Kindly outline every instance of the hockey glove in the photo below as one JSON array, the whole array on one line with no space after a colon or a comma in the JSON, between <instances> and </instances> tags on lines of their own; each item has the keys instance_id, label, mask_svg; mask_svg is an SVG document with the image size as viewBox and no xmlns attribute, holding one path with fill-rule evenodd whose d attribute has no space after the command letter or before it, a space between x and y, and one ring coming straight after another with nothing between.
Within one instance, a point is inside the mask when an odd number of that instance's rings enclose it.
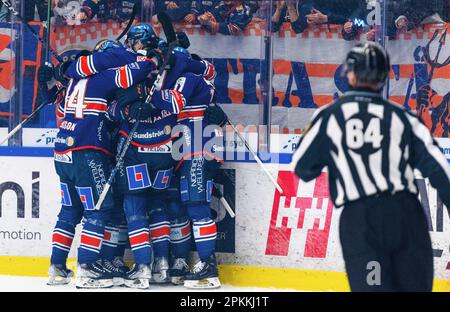
<instances>
[{"instance_id":1,"label":"hockey glove","mask_svg":"<svg viewBox=\"0 0 450 312\"><path fill-rule=\"evenodd\" d=\"M133 86L127 89L120 89L116 91L115 97L120 107L124 107L142 99L138 91L136 86Z\"/></svg>"},{"instance_id":2,"label":"hockey glove","mask_svg":"<svg viewBox=\"0 0 450 312\"><path fill-rule=\"evenodd\" d=\"M41 65L38 70L38 81L40 85L46 85L48 81L49 83L54 77L54 70L53 66L49 63L46 62L45 65Z\"/></svg>"},{"instance_id":3,"label":"hockey glove","mask_svg":"<svg viewBox=\"0 0 450 312\"><path fill-rule=\"evenodd\" d=\"M204 118L206 122L210 125L217 125L221 127L227 122L227 117L223 110L219 107L216 105L211 105L206 109L205 113Z\"/></svg>"},{"instance_id":4,"label":"hockey glove","mask_svg":"<svg viewBox=\"0 0 450 312\"><path fill-rule=\"evenodd\" d=\"M184 32L176 32L176 36L178 40L179 44L182 48L187 49L191 46L190 41L186 33Z\"/></svg>"},{"instance_id":5,"label":"hockey glove","mask_svg":"<svg viewBox=\"0 0 450 312\"><path fill-rule=\"evenodd\" d=\"M154 49L147 51L147 57L152 59L157 65L158 71L164 62L164 56L162 50L158 49Z\"/></svg>"},{"instance_id":6,"label":"hockey glove","mask_svg":"<svg viewBox=\"0 0 450 312\"><path fill-rule=\"evenodd\" d=\"M132 119L137 120L139 117L139 120L145 120L151 117L153 110L152 106L149 104L144 103L140 101L135 102L129 106L128 111L128 117ZM140 116L139 114L140 111Z\"/></svg>"},{"instance_id":7,"label":"hockey glove","mask_svg":"<svg viewBox=\"0 0 450 312\"><path fill-rule=\"evenodd\" d=\"M60 63L55 67L54 74L55 79L61 83L61 84L66 85L69 79L65 76L65 73L68 68L72 62L72 60L68 60L68 61L61 63Z\"/></svg>"}]
</instances>

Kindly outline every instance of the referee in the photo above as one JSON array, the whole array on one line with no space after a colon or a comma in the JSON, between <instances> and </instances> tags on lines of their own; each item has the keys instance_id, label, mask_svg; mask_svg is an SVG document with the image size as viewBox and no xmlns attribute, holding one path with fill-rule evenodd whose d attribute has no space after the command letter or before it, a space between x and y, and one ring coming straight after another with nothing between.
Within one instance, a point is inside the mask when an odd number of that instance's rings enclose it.
<instances>
[{"instance_id":1,"label":"referee","mask_svg":"<svg viewBox=\"0 0 450 312\"><path fill-rule=\"evenodd\" d=\"M373 43L364 43L354 47L347 56L344 66L351 90L334 103L318 110L300 141L297 150L293 155L292 168L302 180L309 181L320 175L324 167L328 167L330 195L336 207L344 207L340 221L340 238L347 274L352 291L431 291L433 279L433 253L424 211L418 199L413 170L418 169L424 177L428 177L450 212L450 166L426 126L416 117L399 106L384 99L381 92L390 71L389 57L382 47Z\"/></svg>"}]
</instances>

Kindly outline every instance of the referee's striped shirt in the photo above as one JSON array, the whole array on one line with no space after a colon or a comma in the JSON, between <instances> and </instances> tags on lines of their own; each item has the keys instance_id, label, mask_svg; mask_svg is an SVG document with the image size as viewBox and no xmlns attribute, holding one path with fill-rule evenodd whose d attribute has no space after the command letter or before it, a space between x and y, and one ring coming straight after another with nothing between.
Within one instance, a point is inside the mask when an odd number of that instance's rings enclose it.
<instances>
[{"instance_id":1,"label":"referee's striped shirt","mask_svg":"<svg viewBox=\"0 0 450 312\"><path fill-rule=\"evenodd\" d=\"M436 188L445 205L450 209L450 166L438 145L427 128L419 119L402 108L385 100L377 93L362 91L350 91L334 103L317 110L309 127L301 138L292 161L292 168L302 180L309 181L320 175L324 167L328 167L330 195L336 207L369 196L384 192L394 193L407 190L416 195L417 191L414 181L413 169L418 169L424 177L429 177L432 186Z\"/></svg>"}]
</instances>

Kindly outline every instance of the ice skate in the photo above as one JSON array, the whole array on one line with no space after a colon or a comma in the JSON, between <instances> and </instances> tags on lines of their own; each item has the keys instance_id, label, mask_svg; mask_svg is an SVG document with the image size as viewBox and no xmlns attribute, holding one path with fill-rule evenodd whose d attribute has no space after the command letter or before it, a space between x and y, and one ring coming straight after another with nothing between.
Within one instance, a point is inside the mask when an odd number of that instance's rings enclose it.
<instances>
[{"instance_id":1,"label":"ice skate","mask_svg":"<svg viewBox=\"0 0 450 312\"><path fill-rule=\"evenodd\" d=\"M168 276L169 266L168 259L164 257L156 257L153 264L152 269L152 277L150 281L152 283L161 284L170 282L169 275Z\"/></svg>"},{"instance_id":2,"label":"ice skate","mask_svg":"<svg viewBox=\"0 0 450 312\"><path fill-rule=\"evenodd\" d=\"M68 269L65 265L59 264L53 264L49 267L48 271L49 279L47 283L47 285L64 285L69 284L74 274L73 271Z\"/></svg>"},{"instance_id":3,"label":"ice skate","mask_svg":"<svg viewBox=\"0 0 450 312\"><path fill-rule=\"evenodd\" d=\"M169 271L170 282L175 285L183 285L184 283L185 277L189 272L189 267L184 258L178 258L174 259L174 262Z\"/></svg>"},{"instance_id":4,"label":"ice skate","mask_svg":"<svg viewBox=\"0 0 450 312\"><path fill-rule=\"evenodd\" d=\"M103 260L103 266L106 272L110 274L113 278L114 286L122 286L124 283L124 278L128 270L118 265L117 266L113 259L113 261Z\"/></svg>"},{"instance_id":5,"label":"ice skate","mask_svg":"<svg viewBox=\"0 0 450 312\"><path fill-rule=\"evenodd\" d=\"M124 281L125 286L130 288L145 289L149 288L149 282L151 278L151 270L150 265L146 264L134 264L133 268L126 274Z\"/></svg>"},{"instance_id":6,"label":"ice skate","mask_svg":"<svg viewBox=\"0 0 450 312\"><path fill-rule=\"evenodd\" d=\"M214 256L212 256L205 262L199 261L193 268L191 272L187 274L185 278L184 285L186 288L195 289L209 289L218 288L222 286L218 277L217 265Z\"/></svg>"},{"instance_id":7,"label":"ice skate","mask_svg":"<svg viewBox=\"0 0 450 312\"><path fill-rule=\"evenodd\" d=\"M109 288L114 286L112 275L107 272L103 266L101 260L95 261L97 262L86 264L79 264L77 268L77 272L76 285L77 288Z\"/></svg>"}]
</instances>

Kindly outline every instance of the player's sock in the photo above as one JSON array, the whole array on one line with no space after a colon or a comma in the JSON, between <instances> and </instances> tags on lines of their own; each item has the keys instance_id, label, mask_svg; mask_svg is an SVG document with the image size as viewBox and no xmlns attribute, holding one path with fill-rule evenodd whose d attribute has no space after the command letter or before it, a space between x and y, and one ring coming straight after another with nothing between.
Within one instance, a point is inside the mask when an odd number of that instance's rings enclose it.
<instances>
[{"instance_id":1,"label":"player's sock","mask_svg":"<svg viewBox=\"0 0 450 312\"><path fill-rule=\"evenodd\" d=\"M150 235L153 247L155 259L157 257L164 257L168 258L169 253L170 241L170 223L167 219L167 216L161 211L153 211L150 215Z\"/></svg>"},{"instance_id":2,"label":"player's sock","mask_svg":"<svg viewBox=\"0 0 450 312\"><path fill-rule=\"evenodd\" d=\"M84 224L81 234L80 245L78 251L78 262L81 264L87 264L96 262L98 258L100 251L104 235L105 227L99 224L94 220L88 220Z\"/></svg>"},{"instance_id":3,"label":"player's sock","mask_svg":"<svg viewBox=\"0 0 450 312\"><path fill-rule=\"evenodd\" d=\"M110 261L113 261L117 251L116 250L118 247L118 242L119 228L115 226L111 225L109 225L105 227L105 229L104 236L101 249L101 253L102 259Z\"/></svg>"},{"instance_id":4,"label":"player's sock","mask_svg":"<svg viewBox=\"0 0 450 312\"><path fill-rule=\"evenodd\" d=\"M119 231L118 232L118 245L116 249L115 256L122 257L124 256L125 248L126 250L127 245L129 245L128 238L128 227L126 223L123 223L118 226Z\"/></svg>"},{"instance_id":5,"label":"player's sock","mask_svg":"<svg viewBox=\"0 0 450 312\"><path fill-rule=\"evenodd\" d=\"M141 264L150 264L152 256L152 247L150 243L149 230L148 222L145 220L138 220L129 222L128 227L128 232L130 244L133 254L135 262Z\"/></svg>"},{"instance_id":6,"label":"player's sock","mask_svg":"<svg viewBox=\"0 0 450 312\"><path fill-rule=\"evenodd\" d=\"M206 262L214 253L216 244L217 228L215 222L209 218L205 218L200 220L193 220L193 230L194 238L199 256L202 262Z\"/></svg>"},{"instance_id":7,"label":"player's sock","mask_svg":"<svg viewBox=\"0 0 450 312\"><path fill-rule=\"evenodd\" d=\"M188 218L172 220L170 224L170 246L171 254L174 259L180 258L187 259L191 248L191 224Z\"/></svg>"},{"instance_id":8,"label":"player's sock","mask_svg":"<svg viewBox=\"0 0 450 312\"><path fill-rule=\"evenodd\" d=\"M57 264L66 265L66 261L68 256L75 233L75 225L59 220L58 220L53 231L52 240L52 245L51 264Z\"/></svg>"}]
</instances>

